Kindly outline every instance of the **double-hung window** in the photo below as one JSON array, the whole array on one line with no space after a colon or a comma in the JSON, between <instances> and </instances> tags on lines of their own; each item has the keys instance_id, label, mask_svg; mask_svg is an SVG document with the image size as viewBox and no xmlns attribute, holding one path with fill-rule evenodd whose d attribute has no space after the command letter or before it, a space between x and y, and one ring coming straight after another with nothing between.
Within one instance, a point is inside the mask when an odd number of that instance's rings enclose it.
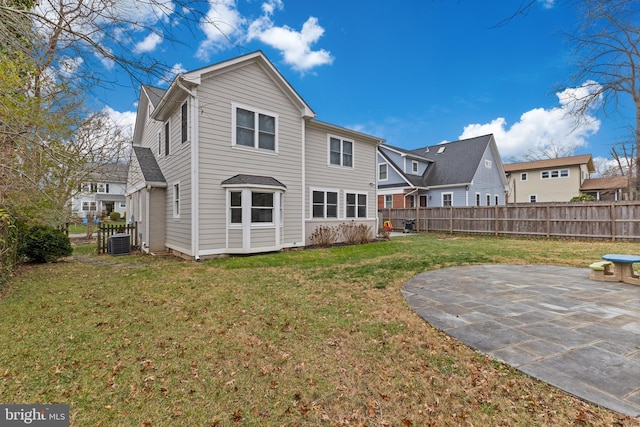
<instances>
[{"instance_id":1,"label":"double-hung window","mask_svg":"<svg viewBox=\"0 0 640 427\"><path fill-rule=\"evenodd\" d=\"M383 163L379 164L379 179L380 181L384 181L388 179L388 166L386 163Z\"/></svg>"},{"instance_id":2,"label":"double-hung window","mask_svg":"<svg viewBox=\"0 0 640 427\"><path fill-rule=\"evenodd\" d=\"M442 193L442 206L453 206L452 201L453 203L453 193Z\"/></svg>"},{"instance_id":3,"label":"double-hung window","mask_svg":"<svg viewBox=\"0 0 640 427\"><path fill-rule=\"evenodd\" d=\"M349 167L353 167L353 141L351 141L331 136L329 139L329 164L331 165Z\"/></svg>"},{"instance_id":4,"label":"double-hung window","mask_svg":"<svg viewBox=\"0 0 640 427\"><path fill-rule=\"evenodd\" d=\"M333 191L315 191L314 189L312 196L312 216L315 218L337 218L338 206L338 193Z\"/></svg>"},{"instance_id":5,"label":"double-hung window","mask_svg":"<svg viewBox=\"0 0 640 427\"><path fill-rule=\"evenodd\" d=\"M252 192L251 223L273 223L274 199L274 193L270 192Z\"/></svg>"},{"instance_id":6,"label":"double-hung window","mask_svg":"<svg viewBox=\"0 0 640 427\"><path fill-rule=\"evenodd\" d=\"M242 224L242 191L230 191L230 222L233 224Z\"/></svg>"},{"instance_id":7,"label":"double-hung window","mask_svg":"<svg viewBox=\"0 0 640 427\"><path fill-rule=\"evenodd\" d=\"M277 117L273 114L254 111L238 107L234 107L235 123L235 135L234 144L238 146L250 147L273 151L277 151Z\"/></svg>"},{"instance_id":8,"label":"double-hung window","mask_svg":"<svg viewBox=\"0 0 640 427\"><path fill-rule=\"evenodd\" d=\"M367 193L346 193L346 218L367 218Z\"/></svg>"}]
</instances>

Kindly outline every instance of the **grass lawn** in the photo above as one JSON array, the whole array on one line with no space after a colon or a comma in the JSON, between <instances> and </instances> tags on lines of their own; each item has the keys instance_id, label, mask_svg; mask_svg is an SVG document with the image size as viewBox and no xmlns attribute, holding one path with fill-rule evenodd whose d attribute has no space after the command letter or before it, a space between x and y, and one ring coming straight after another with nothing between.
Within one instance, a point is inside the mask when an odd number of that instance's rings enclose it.
<instances>
[{"instance_id":1,"label":"grass lawn","mask_svg":"<svg viewBox=\"0 0 640 427\"><path fill-rule=\"evenodd\" d=\"M77 247L77 255L60 263L22 266L0 300L0 394L2 403L68 403L73 426L343 426L636 425L636 420L588 404L477 353L426 324L407 305L399 289L408 279L425 270L475 263L540 263L585 267L606 252L638 253L638 244L424 235L395 238L388 242L220 259L196 263L169 257L137 256L114 257L93 255L94 245Z\"/></svg>"}]
</instances>

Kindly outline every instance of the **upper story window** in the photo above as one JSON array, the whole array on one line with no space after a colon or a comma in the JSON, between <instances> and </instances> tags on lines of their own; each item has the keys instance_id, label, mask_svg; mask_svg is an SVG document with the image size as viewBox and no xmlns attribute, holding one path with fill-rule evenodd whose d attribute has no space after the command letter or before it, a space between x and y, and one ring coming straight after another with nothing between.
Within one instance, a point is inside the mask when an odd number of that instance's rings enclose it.
<instances>
[{"instance_id":1,"label":"upper story window","mask_svg":"<svg viewBox=\"0 0 640 427\"><path fill-rule=\"evenodd\" d=\"M277 115L268 113L250 110L246 108L234 107L234 139L233 144L237 146L241 146L257 148L266 150L277 151Z\"/></svg>"},{"instance_id":2,"label":"upper story window","mask_svg":"<svg viewBox=\"0 0 640 427\"><path fill-rule=\"evenodd\" d=\"M164 129L165 135L164 134L165 143L165 156L168 156L170 151L170 123L168 120L165 124L165 131Z\"/></svg>"},{"instance_id":3,"label":"upper story window","mask_svg":"<svg viewBox=\"0 0 640 427\"><path fill-rule=\"evenodd\" d=\"M388 179L388 165L385 163L381 164L379 164L379 173L378 177L380 181L383 181Z\"/></svg>"},{"instance_id":4,"label":"upper story window","mask_svg":"<svg viewBox=\"0 0 640 427\"><path fill-rule=\"evenodd\" d=\"M332 165L348 167L353 167L353 141L351 141L335 137L329 137L329 164Z\"/></svg>"},{"instance_id":5,"label":"upper story window","mask_svg":"<svg viewBox=\"0 0 640 427\"><path fill-rule=\"evenodd\" d=\"M417 174L419 170L419 165L417 161L413 161L412 159L411 167L412 173Z\"/></svg>"},{"instance_id":6,"label":"upper story window","mask_svg":"<svg viewBox=\"0 0 640 427\"><path fill-rule=\"evenodd\" d=\"M109 184L107 183L97 183L97 192L100 193L109 193Z\"/></svg>"},{"instance_id":7,"label":"upper story window","mask_svg":"<svg viewBox=\"0 0 640 427\"><path fill-rule=\"evenodd\" d=\"M184 102L181 107L181 142L184 143L188 141L188 102Z\"/></svg>"},{"instance_id":8,"label":"upper story window","mask_svg":"<svg viewBox=\"0 0 640 427\"><path fill-rule=\"evenodd\" d=\"M485 168L490 169L492 168L492 161L488 159L485 159Z\"/></svg>"},{"instance_id":9,"label":"upper story window","mask_svg":"<svg viewBox=\"0 0 640 427\"><path fill-rule=\"evenodd\" d=\"M528 179L528 175L525 171L524 173L521 173L520 178L521 181L527 181Z\"/></svg>"},{"instance_id":10,"label":"upper story window","mask_svg":"<svg viewBox=\"0 0 640 427\"><path fill-rule=\"evenodd\" d=\"M563 177L569 177L569 169L563 169L559 170L541 171L541 178L544 179Z\"/></svg>"},{"instance_id":11,"label":"upper story window","mask_svg":"<svg viewBox=\"0 0 640 427\"><path fill-rule=\"evenodd\" d=\"M162 153L162 132L160 131L158 131L158 136L157 140L158 144L157 150L159 157Z\"/></svg>"}]
</instances>

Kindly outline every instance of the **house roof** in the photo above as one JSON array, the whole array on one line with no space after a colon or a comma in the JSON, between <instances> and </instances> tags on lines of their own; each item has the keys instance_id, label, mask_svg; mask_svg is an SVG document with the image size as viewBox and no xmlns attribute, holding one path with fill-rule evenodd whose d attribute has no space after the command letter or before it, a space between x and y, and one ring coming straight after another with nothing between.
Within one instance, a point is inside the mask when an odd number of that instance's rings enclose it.
<instances>
[{"instance_id":1,"label":"house roof","mask_svg":"<svg viewBox=\"0 0 640 427\"><path fill-rule=\"evenodd\" d=\"M189 90L200 85L203 77L216 75L237 69L246 65L254 63L259 65L270 76L272 80L297 107L300 111L302 116L306 118L312 118L317 115L271 62L262 51L256 51L251 53L220 62L178 75L173 81L168 89L163 93L161 98L152 115L153 119L163 121L171 114L171 110L177 101L185 98Z\"/></svg>"},{"instance_id":2,"label":"house roof","mask_svg":"<svg viewBox=\"0 0 640 427\"><path fill-rule=\"evenodd\" d=\"M273 187L286 188L286 186L276 179L272 177L239 174L226 180L222 181L221 186L252 186L269 187Z\"/></svg>"},{"instance_id":3,"label":"house roof","mask_svg":"<svg viewBox=\"0 0 640 427\"><path fill-rule=\"evenodd\" d=\"M615 176L611 177L594 178L585 179L581 187L581 191L607 190L622 189L627 188L629 184L628 176Z\"/></svg>"},{"instance_id":4,"label":"house roof","mask_svg":"<svg viewBox=\"0 0 640 427\"><path fill-rule=\"evenodd\" d=\"M449 186L471 184L488 146L493 150L496 162L500 162L499 156L492 134L435 145L413 150L406 150L384 144L378 152L402 177L411 187L428 187ZM417 159L431 163L427 168L424 175L420 176L404 173L402 165L395 164L387 154L384 149L392 150L408 158ZM397 187L396 184L383 185L379 188ZM503 182L506 186L506 177Z\"/></svg>"},{"instance_id":5,"label":"house roof","mask_svg":"<svg viewBox=\"0 0 640 427\"><path fill-rule=\"evenodd\" d=\"M443 186L457 184L469 184L472 182L485 151L493 137L493 134L441 144L412 151L417 155L422 155L431 159L435 162L427 168L427 172L425 177L425 181L428 186Z\"/></svg>"},{"instance_id":6,"label":"house roof","mask_svg":"<svg viewBox=\"0 0 640 427\"><path fill-rule=\"evenodd\" d=\"M506 173L511 172L538 169L545 169L557 167L587 165L588 171L591 172L595 172L595 167L594 167L591 154L586 154L584 155L580 155L547 159L535 161L524 162L508 164L503 165Z\"/></svg>"},{"instance_id":7,"label":"house roof","mask_svg":"<svg viewBox=\"0 0 640 427\"><path fill-rule=\"evenodd\" d=\"M161 170L151 149L138 146L133 146L134 153L136 157L145 182L150 183L166 183L166 180Z\"/></svg>"},{"instance_id":8,"label":"house roof","mask_svg":"<svg viewBox=\"0 0 640 427\"><path fill-rule=\"evenodd\" d=\"M90 167L92 170L90 173L91 178L97 182L114 183L127 183L128 168L128 164L122 163L110 163L101 165L91 164Z\"/></svg>"},{"instance_id":9,"label":"house roof","mask_svg":"<svg viewBox=\"0 0 640 427\"><path fill-rule=\"evenodd\" d=\"M146 92L148 96L150 101L154 107L158 107L157 106L162 98L166 92L166 90L164 89L148 85L143 85L143 87Z\"/></svg>"}]
</instances>

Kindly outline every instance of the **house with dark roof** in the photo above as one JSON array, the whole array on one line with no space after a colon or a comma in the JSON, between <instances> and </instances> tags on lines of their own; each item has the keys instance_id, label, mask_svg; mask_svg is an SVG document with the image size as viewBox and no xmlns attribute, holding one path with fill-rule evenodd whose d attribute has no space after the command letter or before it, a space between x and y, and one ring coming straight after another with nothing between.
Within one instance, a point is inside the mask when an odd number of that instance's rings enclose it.
<instances>
[{"instance_id":1,"label":"house with dark roof","mask_svg":"<svg viewBox=\"0 0 640 427\"><path fill-rule=\"evenodd\" d=\"M595 170L591 154L580 155L508 164L504 165L509 187L508 203L562 202L568 202L574 197L580 195L583 184Z\"/></svg>"},{"instance_id":2,"label":"house with dark roof","mask_svg":"<svg viewBox=\"0 0 640 427\"><path fill-rule=\"evenodd\" d=\"M378 146L378 208L398 208L460 206L492 206L505 204L505 195L507 184L501 160L494 138L492 134L483 136L435 145L413 150L407 150L385 144Z\"/></svg>"},{"instance_id":3,"label":"house with dark roof","mask_svg":"<svg viewBox=\"0 0 640 427\"><path fill-rule=\"evenodd\" d=\"M226 254L248 254L303 246L313 243L310 236L320 227L352 222L369 226L374 234L377 230L376 187L376 149L383 139L317 120L316 114L262 52L258 51L178 75L166 90L144 85L140 92L128 181L129 216L138 224L139 240L145 252L168 251L187 258L196 259Z\"/></svg>"}]
</instances>

